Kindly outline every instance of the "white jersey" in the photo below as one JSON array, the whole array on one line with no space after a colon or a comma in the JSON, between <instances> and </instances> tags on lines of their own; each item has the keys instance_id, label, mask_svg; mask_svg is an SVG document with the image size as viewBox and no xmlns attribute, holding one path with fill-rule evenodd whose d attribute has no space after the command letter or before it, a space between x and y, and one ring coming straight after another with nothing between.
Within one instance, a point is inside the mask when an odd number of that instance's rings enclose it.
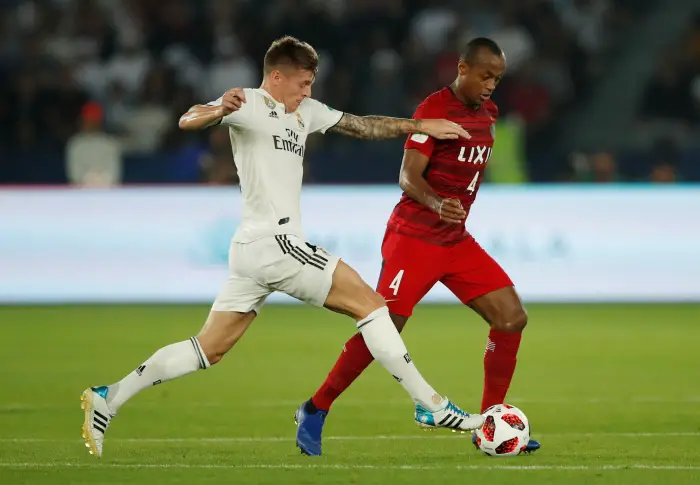
<instances>
[{"instance_id":1,"label":"white jersey","mask_svg":"<svg viewBox=\"0 0 700 485\"><path fill-rule=\"evenodd\" d=\"M303 172L303 160L307 135L316 132L324 133L339 122L344 113L332 109L317 100L306 98L295 112L287 113L283 104L279 103L265 90L261 89L245 89L246 101L239 110L223 117L221 124L228 126L235 164L237 168L243 200L242 220L232 241L246 243L268 236L291 234L305 240L301 221L300 200ZM221 105L219 99L209 105Z\"/></svg>"}]
</instances>

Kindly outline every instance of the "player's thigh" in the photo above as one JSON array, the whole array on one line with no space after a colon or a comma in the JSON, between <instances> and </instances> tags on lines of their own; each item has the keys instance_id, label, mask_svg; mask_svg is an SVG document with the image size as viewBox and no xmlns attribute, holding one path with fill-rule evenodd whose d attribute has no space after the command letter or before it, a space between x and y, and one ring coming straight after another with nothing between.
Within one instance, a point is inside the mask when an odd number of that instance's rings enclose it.
<instances>
[{"instance_id":1,"label":"player's thigh","mask_svg":"<svg viewBox=\"0 0 700 485\"><path fill-rule=\"evenodd\" d=\"M270 267L265 280L273 289L283 292L301 301L317 307L325 306L339 312L355 317L364 312L366 308L371 308L362 318L376 309L384 305L383 300L360 278L358 274L336 256L320 248L293 236L277 236L285 253L276 264Z\"/></svg>"},{"instance_id":2,"label":"player's thigh","mask_svg":"<svg viewBox=\"0 0 700 485\"><path fill-rule=\"evenodd\" d=\"M350 316L357 321L362 320L376 310L386 305L384 299L366 283L354 269L339 259L332 276L332 283L324 303L325 307L335 312Z\"/></svg>"},{"instance_id":3,"label":"player's thigh","mask_svg":"<svg viewBox=\"0 0 700 485\"><path fill-rule=\"evenodd\" d=\"M273 291L265 282L260 280L260 267L265 265L269 257L266 253L265 248L260 246L256 242L243 244L233 242L229 252L229 276L223 285L212 306L212 311L246 313L253 311L258 315L268 295Z\"/></svg>"},{"instance_id":4,"label":"player's thigh","mask_svg":"<svg viewBox=\"0 0 700 485\"><path fill-rule=\"evenodd\" d=\"M444 251L442 247L413 238L405 236L392 232L387 232L382 245L382 254L383 260L376 291L384 297L392 314L404 317L410 317L414 308L418 303L437 282L441 275L441 259Z\"/></svg>"},{"instance_id":5,"label":"player's thigh","mask_svg":"<svg viewBox=\"0 0 700 485\"><path fill-rule=\"evenodd\" d=\"M463 303L469 305L478 298L504 288L513 287L513 282L503 268L471 237L451 247L449 257L446 261L445 274L440 281Z\"/></svg>"}]
</instances>

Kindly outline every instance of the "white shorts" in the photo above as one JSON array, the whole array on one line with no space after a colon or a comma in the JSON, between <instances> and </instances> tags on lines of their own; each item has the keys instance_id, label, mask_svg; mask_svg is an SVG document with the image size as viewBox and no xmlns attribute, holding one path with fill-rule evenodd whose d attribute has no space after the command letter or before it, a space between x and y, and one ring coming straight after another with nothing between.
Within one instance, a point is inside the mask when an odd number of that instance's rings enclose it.
<instances>
[{"instance_id":1,"label":"white shorts","mask_svg":"<svg viewBox=\"0 0 700 485\"><path fill-rule=\"evenodd\" d=\"M244 313L251 311L258 313L268 295L275 291L283 292L299 300L318 307L323 306L331 288L333 274L340 258L330 254L323 249L312 245L293 235L278 235L260 239L249 243L231 242L229 254L229 276L211 308L215 311L234 311Z\"/></svg>"}]
</instances>

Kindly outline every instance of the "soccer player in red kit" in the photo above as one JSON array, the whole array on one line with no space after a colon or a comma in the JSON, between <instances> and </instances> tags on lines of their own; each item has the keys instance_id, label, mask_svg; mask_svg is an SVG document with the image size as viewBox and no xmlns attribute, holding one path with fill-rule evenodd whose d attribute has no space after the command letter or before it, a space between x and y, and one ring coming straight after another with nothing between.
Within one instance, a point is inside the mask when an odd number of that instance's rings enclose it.
<instances>
[{"instance_id":1,"label":"soccer player in red kit","mask_svg":"<svg viewBox=\"0 0 700 485\"><path fill-rule=\"evenodd\" d=\"M400 178L403 194L389 219L382 247L383 262L377 290L386 300L396 327L401 331L416 305L437 282L442 282L464 304L476 311L490 326L484 361L485 377L481 411L504 402L514 371L522 332L527 322L527 315L509 277L466 230L465 223L480 186L493 147L498 108L490 98L505 70L505 55L492 39L478 38L469 42L458 63L458 75L453 84L429 96L416 110L414 118L446 118L463 126L472 137L467 140L439 140L423 135L411 135L406 142ZM305 455L320 455L322 427L331 405L372 362L372 357L359 332L347 342L339 359L319 390L297 410L297 444ZM525 450L531 452L539 449L540 444L532 439Z\"/></svg>"}]
</instances>

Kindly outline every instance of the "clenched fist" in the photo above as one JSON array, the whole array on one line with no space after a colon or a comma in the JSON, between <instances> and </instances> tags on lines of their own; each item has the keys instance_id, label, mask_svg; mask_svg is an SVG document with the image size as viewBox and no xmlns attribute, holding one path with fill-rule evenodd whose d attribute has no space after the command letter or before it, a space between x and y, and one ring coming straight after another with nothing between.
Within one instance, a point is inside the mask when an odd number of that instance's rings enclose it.
<instances>
[{"instance_id":1,"label":"clenched fist","mask_svg":"<svg viewBox=\"0 0 700 485\"><path fill-rule=\"evenodd\" d=\"M232 88L224 93L221 104L223 116L225 116L239 110L242 106L242 104L246 102L245 93L242 88Z\"/></svg>"},{"instance_id":2,"label":"clenched fist","mask_svg":"<svg viewBox=\"0 0 700 485\"><path fill-rule=\"evenodd\" d=\"M459 200L455 199L443 199L439 204L436 211L439 215L441 220L451 223L460 224L464 221L467 215Z\"/></svg>"}]
</instances>

